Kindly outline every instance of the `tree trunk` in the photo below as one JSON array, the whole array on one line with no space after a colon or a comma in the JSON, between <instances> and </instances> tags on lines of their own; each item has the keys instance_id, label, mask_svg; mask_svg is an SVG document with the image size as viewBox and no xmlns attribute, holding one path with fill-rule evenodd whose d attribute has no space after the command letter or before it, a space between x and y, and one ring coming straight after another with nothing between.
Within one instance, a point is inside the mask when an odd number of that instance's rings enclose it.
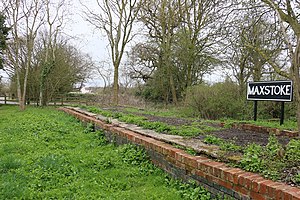
<instances>
[{"instance_id":1,"label":"tree trunk","mask_svg":"<svg viewBox=\"0 0 300 200\"><path fill-rule=\"evenodd\" d=\"M172 72L170 74L170 87L172 95L172 98L174 105L177 105L178 101L177 102L177 97L176 90L173 77Z\"/></svg>"},{"instance_id":2,"label":"tree trunk","mask_svg":"<svg viewBox=\"0 0 300 200\"><path fill-rule=\"evenodd\" d=\"M31 58L32 52L31 54L33 47L33 43L32 45L30 40L29 42L30 42L28 49L28 52L26 65L25 72L23 87L23 92L22 99L24 102L23 101L24 107L25 110L26 95L27 89L27 85L29 70L31 62Z\"/></svg>"},{"instance_id":3,"label":"tree trunk","mask_svg":"<svg viewBox=\"0 0 300 200\"><path fill-rule=\"evenodd\" d=\"M119 85L118 80L119 72L118 74L119 70L118 69L119 65L118 63L114 63L114 76L113 91L113 105L116 106L118 105L119 101L118 95L119 91Z\"/></svg>"},{"instance_id":4,"label":"tree trunk","mask_svg":"<svg viewBox=\"0 0 300 200\"><path fill-rule=\"evenodd\" d=\"M19 102L19 107L21 111L25 110L25 100L23 98L21 87L21 83L19 71L16 71L17 81L17 94Z\"/></svg>"},{"instance_id":5,"label":"tree trunk","mask_svg":"<svg viewBox=\"0 0 300 200\"><path fill-rule=\"evenodd\" d=\"M187 74L187 81L186 88L191 86L192 84L192 65L190 64L188 65Z\"/></svg>"},{"instance_id":6,"label":"tree trunk","mask_svg":"<svg viewBox=\"0 0 300 200\"><path fill-rule=\"evenodd\" d=\"M297 40L297 45L295 50L294 57L292 65L292 72L294 88L294 92L297 109L296 113L297 115L297 121L298 131L300 131L300 79L299 75L300 59L300 37L298 37Z\"/></svg>"}]
</instances>

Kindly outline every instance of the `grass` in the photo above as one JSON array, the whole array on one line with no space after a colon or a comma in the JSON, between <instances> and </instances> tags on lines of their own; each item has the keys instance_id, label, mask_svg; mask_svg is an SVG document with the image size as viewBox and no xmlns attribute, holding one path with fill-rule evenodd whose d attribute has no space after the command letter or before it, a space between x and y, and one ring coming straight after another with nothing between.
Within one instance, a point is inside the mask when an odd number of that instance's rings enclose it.
<instances>
[{"instance_id":1,"label":"grass","mask_svg":"<svg viewBox=\"0 0 300 200\"><path fill-rule=\"evenodd\" d=\"M43 109L30 107L24 112L20 112L16 106L0 106L0 199L173 199L210 199L210 194L202 188L194 185L187 185L169 178L166 174L152 165L147 159L145 152L129 145L118 147L107 143L101 132L90 132L90 127L85 127L75 119L61 112L48 108Z\"/></svg>"}]
</instances>

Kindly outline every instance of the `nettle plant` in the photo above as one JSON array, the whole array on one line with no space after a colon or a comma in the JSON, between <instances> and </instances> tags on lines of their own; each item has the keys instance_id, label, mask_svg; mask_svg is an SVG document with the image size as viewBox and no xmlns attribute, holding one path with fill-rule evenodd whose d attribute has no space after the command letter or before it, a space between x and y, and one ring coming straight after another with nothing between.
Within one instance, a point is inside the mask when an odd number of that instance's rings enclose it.
<instances>
[{"instance_id":1,"label":"nettle plant","mask_svg":"<svg viewBox=\"0 0 300 200\"><path fill-rule=\"evenodd\" d=\"M288 167L295 167L299 166L300 162L300 151L299 153L300 145L300 141L293 139L284 147L280 144L275 135L270 135L268 143L265 147L255 144L251 144L247 146L244 150L243 158L240 163L241 167L248 171L261 173L267 178L274 180L278 180L283 170ZM299 177L300 179L299 172L293 179L295 183L299 183Z\"/></svg>"}]
</instances>

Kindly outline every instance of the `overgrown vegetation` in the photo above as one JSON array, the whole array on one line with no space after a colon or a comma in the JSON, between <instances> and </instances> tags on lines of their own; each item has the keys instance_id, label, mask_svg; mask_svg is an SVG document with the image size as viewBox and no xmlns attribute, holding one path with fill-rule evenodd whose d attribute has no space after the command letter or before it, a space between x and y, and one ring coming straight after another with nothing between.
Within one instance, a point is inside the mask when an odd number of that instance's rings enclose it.
<instances>
[{"instance_id":1,"label":"overgrown vegetation","mask_svg":"<svg viewBox=\"0 0 300 200\"><path fill-rule=\"evenodd\" d=\"M282 180L294 184L299 184L299 177L300 169L296 168L300 165L300 156L299 152L300 146L300 141L296 139L291 140L286 146L281 145L275 136L271 135L269 138L268 144L264 147L257 144L251 144L246 147L240 146L235 144L234 141L224 140L209 134L210 131L217 130L208 126L202 124L216 123L220 123L221 121L204 120L202 123L196 121L191 123L188 125L183 125L177 128L175 134L178 133L185 136L197 136L191 133L195 130L195 133L200 133L198 129L202 130L201 134L205 135L203 141L208 144L213 144L219 146L221 151L225 152L225 155L233 153L238 153L238 155L242 155L242 159L238 164L238 166L248 171L260 173L266 177L275 180ZM126 112L131 112L131 114L120 112L115 112L92 107L85 107L88 111L99 113L108 117L116 118L124 122L136 124L145 128L152 129L158 132L170 134L174 134L172 127L174 127L165 123L159 122L148 122L146 117L142 116L137 116L133 113L138 113L139 109L129 108L125 109ZM224 119L223 122L225 122L225 127L230 127L234 123L254 123L254 124L272 127L276 127L278 123L274 122L264 122L242 121ZM156 115L157 112L159 116L172 116L170 110L165 114L162 113L164 112L146 111L141 110L139 113L150 115ZM283 127L286 129L292 129L296 128L296 123L290 122ZM287 177L285 171L290 171Z\"/></svg>"},{"instance_id":2,"label":"overgrown vegetation","mask_svg":"<svg viewBox=\"0 0 300 200\"><path fill-rule=\"evenodd\" d=\"M299 153L300 145L300 141L295 139L292 140L284 147L279 143L275 136L270 136L268 144L264 147L260 146L256 144L252 144L245 148L243 157L240 163L240 166L248 171L254 172L258 172L262 174L267 178L274 180L283 179L284 175L284 170L288 170L292 168L296 168L296 173L294 172L291 177L287 178L291 180L284 180L287 181L292 182L295 184L299 184L299 176L300 168L299 170L300 162L300 151Z\"/></svg>"},{"instance_id":3,"label":"overgrown vegetation","mask_svg":"<svg viewBox=\"0 0 300 200\"><path fill-rule=\"evenodd\" d=\"M230 141L226 141L219 138L215 136L211 135L206 135L204 139L204 142L208 144L212 144L220 146L220 149L226 151L241 151L242 149L242 147L234 144L234 142Z\"/></svg>"},{"instance_id":4,"label":"overgrown vegetation","mask_svg":"<svg viewBox=\"0 0 300 200\"><path fill-rule=\"evenodd\" d=\"M94 129L90 123L85 127L75 119L60 112L50 109L29 108L23 112L18 111L18 107L0 106L0 141L0 199L7 199L121 199L210 199L210 194L205 190L197 185L185 184L170 178L164 173L152 165L144 151L128 144L118 147L107 143L102 132L90 132Z\"/></svg>"},{"instance_id":5,"label":"overgrown vegetation","mask_svg":"<svg viewBox=\"0 0 300 200\"><path fill-rule=\"evenodd\" d=\"M178 126L170 125L166 123L162 122L155 122L147 120L147 118L142 116L137 116L132 114L128 114L119 112L114 112L109 110L105 110L91 106L81 106L81 107L86 109L91 112L100 114L106 117L110 118L114 118L119 120L123 122L134 124L144 128L154 130L160 133L165 133L174 135L189 136L196 136L210 131L217 130L217 128L215 128L205 125L206 124L194 123L192 124L187 126L187 125Z\"/></svg>"}]
</instances>

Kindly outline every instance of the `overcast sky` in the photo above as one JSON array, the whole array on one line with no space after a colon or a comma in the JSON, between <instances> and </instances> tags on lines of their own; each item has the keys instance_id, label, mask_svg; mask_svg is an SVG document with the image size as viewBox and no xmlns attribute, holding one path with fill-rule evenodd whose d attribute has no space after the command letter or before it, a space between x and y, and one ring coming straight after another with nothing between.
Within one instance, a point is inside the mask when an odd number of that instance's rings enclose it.
<instances>
[{"instance_id":1,"label":"overcast sky","mask_svg":"<svg viewBox=\"0 0 300 200\"><path fill-rule=\"evenodd\" d=\"M80 3L80 0L73 0L71 9L72 13L72 18L70 23L66 26L65 33L70 36L75 37L71 41L74 45L84 53L86 53L90 55L96 63L106 60L109 60L109 53L107 47L107 39L101 34L99 30L97 30L90 24L84 20L82 10L83 12L83 7ZM100 78L96 78L89 80L86 86L101 86L102 82ZM84 4L90 8L96 8L97 6L96 1L90 1L84 0Z\"/></svg>"},{"instance_id":2,"label":"overcast sky","mask_svg":"<svg viewBox=\"0 0 300 200\"><path fill-rule=\"evenodd\" d=\"M80 3L79 0L73 0L72 3L72 7L71 9L72 13L72 17L71 22L66 25L66 29L65 30L66 34L70 35L71 36L75 36L76 39L73 39L72 42L74 44L84 52L90 54L93 58L94 59L100 61L108 57L107 45L107 41L99 31L100 30L95 30L95 28L82 18L83 15L82 10L83 8ZM83 1L90 7L95 7L98 5L93 1Z\"/></svg>"}]
</instances>

